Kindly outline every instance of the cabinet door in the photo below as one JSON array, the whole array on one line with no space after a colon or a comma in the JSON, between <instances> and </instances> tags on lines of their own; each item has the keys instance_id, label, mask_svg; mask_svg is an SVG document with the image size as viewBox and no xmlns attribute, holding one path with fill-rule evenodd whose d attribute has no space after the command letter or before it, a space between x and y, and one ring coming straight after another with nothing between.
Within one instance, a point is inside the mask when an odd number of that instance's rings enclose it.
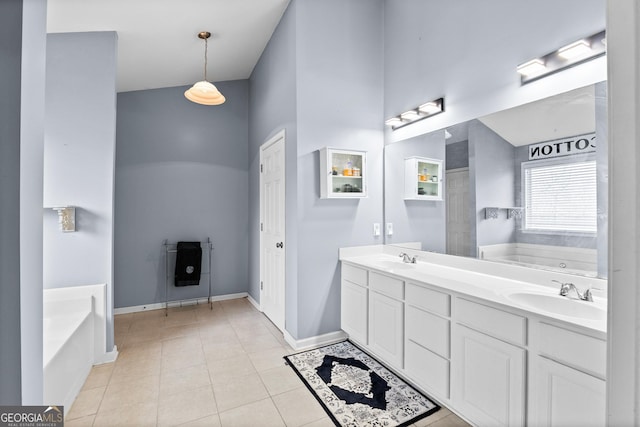
<instances>
[{"instance_id":1,"label":"cabinet door","mask_svg":"<svg viewBox=\"0 0 640 427\"><path fill-rule=\"evenodd\" d=\"M371 291L369 297L369 345L371 349L388 363L395 367L399 368L403 368L403 343L404 339L403 332L403 303L399 301L378 293Z\"/></svg>"},{"instance_id":2,"label":"cabinet door","mask_svg":"<svg viewBox=\"0 0 640 427\"><path fill-rule=\"evenodd\" d=\"M539 371L537 376L538 388L532 400L532 425L541 426L604 426L606 422L606 385L605 381L582 372L568 367L543 357L537 357Z\"/></svg>"},{"instance_id":3,"label":"cabinet door","mask_svg":"<svg viewBox=\"0 0 640 427\"><path fill-rule=\"evenodd\" d=\"M355 284L348 281L343 280L341 287L341 328L348 334L351 339L362 344L367 344L368 301L368 292L367 288Z\"/></svg>"},{"instance_id":4,"label":"cabinet door","mask_svg":"<svg viewBox=\"0 0 640 427\"><path fill-rule=\"evenodd\" d=\"M524 425L525 405L524 381L525 375L525 350L455 323L453 333L453 342L451 362L452 396L454 407L475 424L497 426L517 426Z\"/></svg>"}]
</instances>

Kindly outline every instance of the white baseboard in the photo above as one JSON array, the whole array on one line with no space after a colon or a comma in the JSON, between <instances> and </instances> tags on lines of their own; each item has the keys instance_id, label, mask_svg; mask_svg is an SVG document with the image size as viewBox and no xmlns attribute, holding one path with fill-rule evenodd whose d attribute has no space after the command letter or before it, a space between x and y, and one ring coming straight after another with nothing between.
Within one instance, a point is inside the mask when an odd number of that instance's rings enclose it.
<instances>
[{"instance_id":1,"label":"white baseboard","mask_svg":"<svg viewBox=\"0 0 640 427\"><path fill-rule=\"evenodd\" d=\"M98 365L103 364L115 362L119 354L116 345L114 345L113 349L111 352L107 352L101 357L96 360L94 360L94 365Z\"/></svg>"},{"instance_id":2,"label":"white baseboard","mask_svg":"<svg viewBox=\"0 0 640 427\"><path fill-rule=\"evenodd\" d=\"M247 296L248 301L259 311L261 311L261 308L259 303L253 299L253 298L249 293Z\"/></svg>"},{"instance_id":3,"label":"white baseboard","mask_svg":"<svg viewBox=\"0 0 640 427\"><path fill-rule=\"evenodd\" d=\"M114 309L114 315L140 312L153 310L164 309L166 304L163 302L161 303L155 303L143 305L124 307ZM207 299L205 296L204 298L200 298L181 301L171 301L168 303L168 307L176 307L200 304L207 304ZM214 296L211 297L211 301L219 301L249 297L247 292L244 292L231 294Z\"/></svg>"},{"instance_id":4,"label":"white baseboard","mask_svg":"<svg viewBox=\"0 0 640 427\"><path fill-rule=\"evenodd\" d=\"M345 340L349 336L342 330L321 335L298 340L291 336L285 329L284 334L285 341L295 350L300 351L331 344Z\"/></svg>"}]
</instances>

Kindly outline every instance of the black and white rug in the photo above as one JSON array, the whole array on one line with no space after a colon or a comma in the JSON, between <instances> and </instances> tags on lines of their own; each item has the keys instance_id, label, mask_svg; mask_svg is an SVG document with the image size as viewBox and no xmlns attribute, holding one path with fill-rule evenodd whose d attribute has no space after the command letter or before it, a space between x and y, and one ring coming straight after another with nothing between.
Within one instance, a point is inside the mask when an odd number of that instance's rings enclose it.
<instances>
[{"instance_id":1,"label":"black and white rug","mask_svg":"<svg viewBox=\"0 0 640 427\"><path fill-rule=\"evenodd\" d=\"M437 411L440 407L347 340L339 343L287 356L285 359L325 409L336 425L353 427L368 426L406 426Z\"/></svg>"}]
</instances>

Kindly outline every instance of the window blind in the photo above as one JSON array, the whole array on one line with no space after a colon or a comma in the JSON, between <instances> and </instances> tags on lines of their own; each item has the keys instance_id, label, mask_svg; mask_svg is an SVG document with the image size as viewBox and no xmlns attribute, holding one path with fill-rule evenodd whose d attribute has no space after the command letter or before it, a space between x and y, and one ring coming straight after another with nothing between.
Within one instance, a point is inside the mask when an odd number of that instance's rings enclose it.
<instances>
[{"instance_id":1,"label":"window blind","mask_svg":"<svg viewBox=\"0 0 640 427\"><path fill-rule=\"evenodd\" d=\"M596 161L583 161L579 162L540 166L525 166L524 172L525 198L525 230L565 231L570 232L597 233L597 200L596 177Z\"/></svg>"}]
</instances>

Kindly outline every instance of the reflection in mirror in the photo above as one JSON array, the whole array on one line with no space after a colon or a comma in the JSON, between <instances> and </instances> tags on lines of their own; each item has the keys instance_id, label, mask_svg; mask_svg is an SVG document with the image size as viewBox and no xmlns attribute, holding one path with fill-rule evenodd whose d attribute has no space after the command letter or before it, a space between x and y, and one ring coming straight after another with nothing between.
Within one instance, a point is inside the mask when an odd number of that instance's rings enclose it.
<instances>
[{"instance_id":1,"label":"reflection in mirror","mask_svg":"<svg viewBox=\"0 0 640 427\"><path fill-rule=\"evenodd\" d=\"M607 159L606 84L602 82L427 134L385 146L385 222L393 224L394 234L385 238L387 244L419 241L423 250L484 259L589 276L607 277ZM439 178L444 196L441 200L423 200L407 197L407 186L421 179L419 170L414 180L405 169L410 163L405 160L416 156L443 161L445 172Z\"/></svg>"}]
</instances>

